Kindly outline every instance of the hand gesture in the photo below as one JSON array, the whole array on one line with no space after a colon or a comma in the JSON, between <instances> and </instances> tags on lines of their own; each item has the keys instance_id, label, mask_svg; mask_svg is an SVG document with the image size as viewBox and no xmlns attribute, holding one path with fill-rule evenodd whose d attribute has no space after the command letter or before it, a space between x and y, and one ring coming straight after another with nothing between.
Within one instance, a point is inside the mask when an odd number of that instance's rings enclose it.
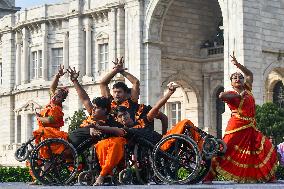
<instances>
[{"instance_id":1,"label":"hand gesture","mask_svg":"<svg viewBox=\"0 0 284 189\"><path fill-rule=\"evenodd\" d=\"M240 94L241 97L244 97L246 94L246 90L243 90Z\"/></svg>"},{"instance_id":2,"label":"hand gesture","mask_svg":"<svg viewBox=\"0 0 284 189\"><path fill-rule=\"evenodd\" d=\"M36 117L41 117L41 113L40 115L37 111L36 113L35 111Z\"/></svg>"},{"instance_id":3,"label":"hand gesture","mask_svg":"<svg viewBox=\"0 0 284 189\"><path fill-rule=\"evenodd\" d=\"M69 66L69 68L67 70L70 75L70 78L72 82L76 81L79 76L79 73L80 71L77 72L74 66L73 69Z\"/></svg>"},{"instance_id":4,"label":"hand gesture","mask_svg":"<svg viewBox=\"0 0 284 189\"><path fill-rule=\"evenodd\" d=\"M234 52L233 50L233 55L230 55L231 59L232 58L231 62L236 66L238 67L239 64L235 56Z\"/></svg>"},{"instance_id":5,"label":"hand gesture","mask_svg":"<svg viewBox=\"0 0 284 189\"><path fill-rule=\"evenodd\" d=\"M93 137L97 137L101 135L102 133L98 130L97 130L94 128L90 128L90 135Z\"/></svg>"},{"instance_id":6,"label":"hand gesture","mask_svg":"<svg viewBox=\"0 0 284 189\"><path fill-rule=\"evenodd\" d=\"M178 87L181 87L179 85L173 82L172 82L168 84L168 90L172 93L174 93Z\"/></svg>"},{"instance_id":7,"label":"hand gesture","mask_svg":"<svg viewBox=\"0 0 284 189\"><path fill-rule=\"evenodd\" d=\"M57 76L60 77L64 75L67 71L64 72L64 65L60 65L59 69L58 70Z\"/></svg>"},{"instance_id":8,"label":"hand gesture","mask_svg":"<svg viewBox=\"0 0 284 189\"><path fill-rule=\"evenodd\" d=\"M113 69L116 73L120 73L128 69L126 68L124 68L124 60L122 56L119 60L117 57L116 61L111 61L113 62L115 66L114 65Z\"/></svg>"}]
</instances>

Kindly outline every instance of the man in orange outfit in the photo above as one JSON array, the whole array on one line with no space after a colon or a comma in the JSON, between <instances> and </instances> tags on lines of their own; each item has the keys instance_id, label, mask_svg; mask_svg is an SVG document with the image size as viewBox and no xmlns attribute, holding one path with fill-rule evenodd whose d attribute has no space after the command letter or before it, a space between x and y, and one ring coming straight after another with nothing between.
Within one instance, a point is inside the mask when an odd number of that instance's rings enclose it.
<instances>
[{"instance_id":1,"label":"man in orange outfit","mask_svg":"<svg viewBox=\"0 0 284 189\"><path fill-rule=\"evenodd\" d=\"M124 155L123 150L119 150L120 148L124 148L124 144L126 144L126 139L122 137L113 137L122 135L121 130L116 129L124 126L115 121L113 117L109 114L111 109L111 105L109 99L103 97L99 97L95 98L92 102L86 92L82 87L78 81L79 72L76 72L75 68L73 69L69 68L68 71L70 75L70 78L73 83L76 90L81 101L89 114L88 118L79 126L81 127L69 134L68 140L76 147L88 138L92 137L97 139L85 145L83 148L78 151L82 151L90 146L99 140L100 140L96 145L96 150L101 168L100 176L95 183L101 182L101 178L111 173L114 165L116 165L123 159ZM96 128L93 127L105 127L110 129L101 132ZM103 134L104 136L98 138L98 136ZM104 148L107 146L107 149Z\"/></svg>"}]
</instances>

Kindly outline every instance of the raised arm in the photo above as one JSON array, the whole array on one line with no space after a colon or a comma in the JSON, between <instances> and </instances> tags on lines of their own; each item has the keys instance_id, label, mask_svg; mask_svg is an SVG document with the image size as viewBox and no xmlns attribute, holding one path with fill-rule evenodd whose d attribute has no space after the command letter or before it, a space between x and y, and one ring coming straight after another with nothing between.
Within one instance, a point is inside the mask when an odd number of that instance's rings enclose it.
<instances>
[{"instance_id":1,"label":"raised arm","mask_svg":"<svg viewBox=\"0 0 284 189\"><path fill-rule=\"evenodd\" d=\"M238 62L235 56L234 52L233 50L233 55L230 55L232 59L231 62L244 73L245 79L245 83L247 83L251 86L252 86L253 80L253 73L247 68Z\"/></svg>"},{"instance_id":2,"label":"raised arm","mask_svg":"<svg viewBox=\"0 0 284 189\"><path fill-rule=\"evenodd\" d=\"M140 83L138 79L134 76L128 72L124 71L122 72L120 72L123 76L131 82L133 86L132 85L131 92L131 99L136 102L137 101L138 101L140 93Z\"/></svg>"},{"instance_id":3,"label":"raised arm","mask_svg":"<svg viewBox=\"0 0 284 189\"><path fill-rule=\"evenodd\" d=\"M176 90L176 88L179 86L171 84L169 85L168 92L158 101L148 113L147 115L147 119L152 122L157 115L159 111L159 110L167 101Z\"/></svg>"},{"instance_id":4,"label":"raised arm","mask_svg":"<svg viewBox=\"0 0 284 189\"><path fill-rule=\"evenodd\" d=\"M105 126L101 126L92 124L90 127L91 127L102 132L103 133L109 134L113 134L117 136L124 136L125 134L125 130L121 128L115 127Z\"/></svg>"},{"instance_id":5,"label":"raised arm","mask_svg":"<svg viewBox=\"0 0 284 189\"><path fill-rule=\"evenodd\" d=\"M168 127L168 117L163 113L159 111L156 117L156 118L160 120L162 124L162 133L163 135L166 134Z\"/></svg>"},{"instance_id":6,"label":"raised arm","mask_svg":"<svg viewBox=\"0 0 284 189\"><path fill-rule=\"evenodd\" d=\"M66 70L64 73L64 66L60 65L60 67L57 74L55 75L51 84L50 89L50 94L53 95L55 94L56 88L57 88L60 77L64 75L66 72Z\"/></svg>"},{"instance_id":7,"label":"raised arm","mask_svg":"<svg viewBox=\"0 0 284 189\"><path fill-rule=\"evenodd\" d=\"M219 94L219 98L222 100L230 100L235 98L239 98L243 97L246 92L245 90L239 94L230 92L231 91L226 92L222 92Z\"/></svg>"},{"instance_id":8,"label":"raised arm","mask_svg":"<svg viewBox=\"0 0 284 189\"><path fill-rule=\"evenodd\" d=\"M70 75L70 78L73 83L75 88L82 103L90 115L92 113L93 107L93 106L89 97L85 90L83 88L78 81L79 71L77 73L74 67L72 70L69 66L69 69L67 70Z\"/></svg>"},{"instance_id":9,"label":"raised arm","mask_svg":"<svg viewBox=\"0 0 284 189\"><path fill-rule=\"evenodd\" d=\"M108 85L113 77L117 74L117 73L122 72L126 69L123 69L123 57L120 58L122 59L116 59L116 61L112 63L116 64L115 65L111 72L110 72L103 77L100 82L100 85L101 95L105 97L109 97L111 96L109 87L108 86Z\"/></svg>"}]
</instances>

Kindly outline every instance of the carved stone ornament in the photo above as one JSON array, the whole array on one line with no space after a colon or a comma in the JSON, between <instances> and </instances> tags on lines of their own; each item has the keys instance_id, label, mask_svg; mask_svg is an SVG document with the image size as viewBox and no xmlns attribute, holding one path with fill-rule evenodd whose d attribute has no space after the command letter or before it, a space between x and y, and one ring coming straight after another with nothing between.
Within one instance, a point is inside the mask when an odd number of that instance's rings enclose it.
<instances>
[{"instance_id":1,"label":"carved stone ornament","mask_svg":"<svg viewBox=\"0 0 284 189\"><path fill-rule=\"evenodd\" d=\"M25 112L29 113L33 112L37 112L42 109L42 106L32 100L29 100L28 102L21 107L15 110L14 110L16 114L20 114L20 112Z\"/></svg>"}]
</instances>

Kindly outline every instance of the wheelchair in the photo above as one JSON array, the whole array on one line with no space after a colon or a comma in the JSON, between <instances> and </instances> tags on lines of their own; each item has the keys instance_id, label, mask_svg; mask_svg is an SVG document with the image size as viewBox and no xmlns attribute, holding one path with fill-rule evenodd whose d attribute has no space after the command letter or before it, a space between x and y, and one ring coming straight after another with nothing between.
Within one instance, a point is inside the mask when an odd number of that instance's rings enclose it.
<instances>
[{"instance_id":1,"label":"wheelchair","mask_svg":"<svg viewBox=\"0 0 284 189\"><path fill-rule=\"evenodd\" d=\"M41 141L38 145L34 145L35 136L30 139L15 151L15 159L21 162L27 160L30 164L30 168L34 177L41 183L44 185L72 185L77 182L76 178L80 179L80 184L85 185L89 185L91 181L85 178L89 176L88 172L94 173L98 173L97 167L99 167L98 163L95 159L93 147L90 151L86 150L79 154L78 151L86 144L91 142L91 138L86 140L76 148L72 144L65 140L58 138L52 138ZM84 176L85 180L82 179ZM61 148L60 150L57 148Z\"/></svg>"},{"instance_id":2,"label":"wheelchair","mask_svg":"<svg viewBox=\"0 0 284 189\"><path fill-rule=\"evenodd\" d=\"M155 146L152 153L153 161L152 159L153 164L152 164L155 175L164 183L171 184L195 184L201 182L206 175L209 171L211 164L211 160L213 156L222 156L226 151L226 145L223 141L212 136L197 127L187 124L183 133L181 134L175 134L169 135L160 140ZM192 134L193 132L197 133L197 137Z\"/></svg>"},{"instance_id":3,"label":"wheelchair","mask_svg":"<svg viewBox=\"0 0 284 189\"><path fill-rule=\"evenodd\" d=\"M113 175L109 181L112 185L125 184L147 184L151 183L162 184L194 184L200 182L209 171L212 157L218 155L223 155L226 150L226 144L221 140L210 135L198 128L187 124L182 134L174 134L163 137L156 132L152 132L153 135L145 137L143 133L134 133L129 142L125 146L125 157L124 162L113 170ZM20 161L29 160L32 172L36 179L44 185L72 185L78 181L82 185L92 185L100 172L100 166L96 157L93 146L84 151L80 150L84 145L91 142L89 138L76 148L72 144L65 140L61 139L47 139L42 141L37 145L33 145L34 137L24 144L15 152L15 158ZM192 129L199 134L198 140L192 136ZM170 143L166 149L165 146L168 143Z\"/></svg>"}]
</instances>

